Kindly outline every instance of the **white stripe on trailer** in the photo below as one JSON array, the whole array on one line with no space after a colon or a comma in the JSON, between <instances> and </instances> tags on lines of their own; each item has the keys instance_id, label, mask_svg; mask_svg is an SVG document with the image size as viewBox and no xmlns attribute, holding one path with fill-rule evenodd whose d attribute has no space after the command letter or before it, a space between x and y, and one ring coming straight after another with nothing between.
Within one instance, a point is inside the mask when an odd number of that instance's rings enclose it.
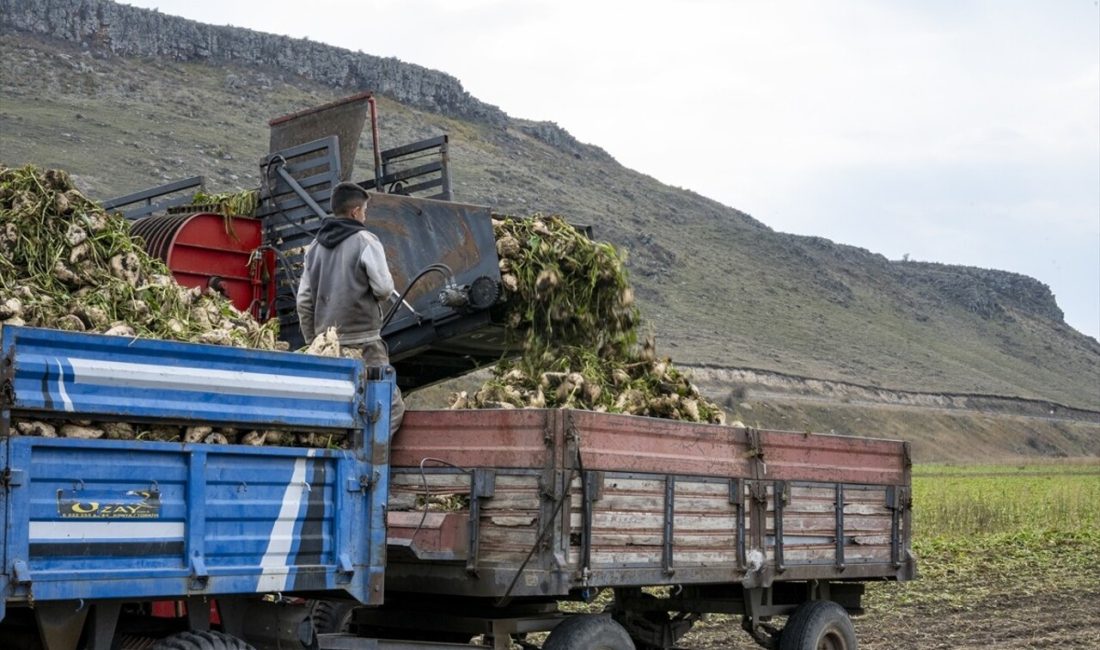
<instances>
[{"instance_id":1,"label":"white stripe on trailer","mask_svg":"<svg viewBox=\"0 0 1100 650\"><path fill-rule=\"evenodd\" d=\"M298 398L331 401L344 401L354 395L355 386L352 381L241 371L233 371L201 368L165 366L124 362L72 358L67 360L74 371L74 382L78 383L160 389L195 390L252 396Z\"/></svg>"},{"instance_id":2,"label":"white stripe on trailer","mask_svg":"<svg viewBox=\"0 0 1100 650\"><path fill-rule=\"evenodd\" d=\"M305 481L307 464L305 458L295 459L294 467L290 481L286 488L280 510L271 532L267 549L260 563L262 572L257 585L257 592L280 592L285 590L289 572L288 561L291 548L294 540L293 534L303 498L309 488ZM311 449L309 455L314 455Z\"/></svg>"},{"instance_id":3,"label":"white stripe on trailer","mask_svg":"<svg viewBox=\"0 0 1100 650\"><path fill-rule=\"evenodd\" d=\"M64 370L60 360L58 360L57 363L59 373L58 382L58 390L61 398L64 404L65 411L70 412L74 412L74 406L65 389L64 382Z\"/></svg>"},{"instance_id":4,"label":"white stripe on trailer","mask_svg":"<svg viewBox=\"0 0 1100 650\"><path fill-rule=\"evenodd\" d=\"M91 521L70 520L66 521L31 521L29 528L29 539L34 542L47 541L84 541L134 539L183 539L185 535L185 527L183 522L154 522L140 521L134 522L118 520L110 521Z\"/></svg>"}]
</instances>

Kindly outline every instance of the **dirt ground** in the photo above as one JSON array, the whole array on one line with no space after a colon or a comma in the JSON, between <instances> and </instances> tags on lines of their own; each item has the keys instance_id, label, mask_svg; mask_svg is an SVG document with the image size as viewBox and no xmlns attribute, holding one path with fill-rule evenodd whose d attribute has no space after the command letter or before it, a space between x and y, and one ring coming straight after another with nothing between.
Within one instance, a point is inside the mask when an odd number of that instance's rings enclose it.
<instances>
[{"instance_id":1,"label":"dirt ground","mask_svg":"<svg viewBox=\"0 0 1100 650\"><path fill-rule=\"evenodd\" d=\"M929 569L930 574L909 585L882 583L870 585L864 601L867 613L854 620L861 650L984 650L1050 648L1099 649L1100 645L1100 557L1092 553L1093 548L1081 548L1078 557L1061 556L1064 562L1039 554L1031 565L968 570L950 566L951 562ZM747 650L758 648L740 628L739 618L712 616L697 625L678 645L693 650Z\"/></svg>"},{"instance_id":2,"label":"dirt ground","mask_svg":"<svg viewBox=\"0 0 1100 650\"><path fill-rule=\"evenodd\" d=\"M864 650L939 649L976 650L1050 648L1100 649L1100 587L1088 591L1038 596L1023 594L1005 594L964 607L944 607L933 604L918 604L907 609L886 613L872 611L855 619L859 647ZM747 650L758 648L740 628L738 619L714 616L698 625L678 646L695 650Z\"/></svg>"}]
</instances>

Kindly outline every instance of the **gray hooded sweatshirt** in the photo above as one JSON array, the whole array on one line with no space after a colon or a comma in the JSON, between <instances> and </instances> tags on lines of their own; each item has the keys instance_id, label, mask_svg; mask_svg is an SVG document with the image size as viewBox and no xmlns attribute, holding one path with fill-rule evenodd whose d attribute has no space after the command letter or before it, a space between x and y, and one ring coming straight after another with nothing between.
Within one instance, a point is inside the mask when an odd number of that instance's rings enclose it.
<instances>
[{"instance_id":1,"label":"gray hooded sweatshirt","mask_svg":"<svg viewBox=\"0 0 1100 650\"><path fill-rule=\"evenodd\" d=\"M360 345L380 340L382 310L379 301L389 298L395 289L381 242L361 223L349 218L329 217L318 232L316 240L306 249L302 274L297 294L297 309L302 334L307 344L319 333L335 326L341 345Z\"/></svg>"}]
</instances>

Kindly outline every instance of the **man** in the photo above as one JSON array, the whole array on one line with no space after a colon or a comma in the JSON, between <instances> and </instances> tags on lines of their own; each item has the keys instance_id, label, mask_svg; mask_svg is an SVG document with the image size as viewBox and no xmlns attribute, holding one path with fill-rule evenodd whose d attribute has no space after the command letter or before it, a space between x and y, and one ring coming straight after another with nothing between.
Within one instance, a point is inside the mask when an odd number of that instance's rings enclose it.
<instances>
[{"instance_id":1,"label":"man","mask_svg":"<svg viewBox=\"0 0 1100 650\"><path fill-rule=\"evenodd\" d=\"M306 250L302 275L297 294L297 309L302 334L308 344L317 334L335 326L341 347L361 350L364 361L370 365L385 365L389 363L388 350L380 335L383 313L381 303L395 291L382 245L376 236L368 231L365 224L370 194L355 183L345 182L337 185L333 190L330 203L333 215L325 220L314 241ZM391 437L399 427L405 410L400 390L395 387L391 413Z\"/></svg>"}]
</instances>

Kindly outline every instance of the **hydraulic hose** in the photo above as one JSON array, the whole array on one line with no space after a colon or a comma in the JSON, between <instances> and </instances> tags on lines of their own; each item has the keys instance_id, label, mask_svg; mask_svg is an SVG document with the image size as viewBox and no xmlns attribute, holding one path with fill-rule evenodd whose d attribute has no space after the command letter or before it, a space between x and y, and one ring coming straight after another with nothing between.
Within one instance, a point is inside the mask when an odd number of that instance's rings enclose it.
<instances>
[{"instance_id":1,"label":"hydraulic hose","mask_svg":"<svg viewBox=\"0 0 1100 650\"><path fill-rule=\"evenodd\" d=\"M421 270L412 280L400 295L383 319L380 330L384 330L385 328L400 309L408 293L419 281L430 273L435 272L443 276L445 281L450 284L454 284L454 275L452 269L446 265L441 263L436 263L428 266Z\"/></svg>"}]
</instances>

